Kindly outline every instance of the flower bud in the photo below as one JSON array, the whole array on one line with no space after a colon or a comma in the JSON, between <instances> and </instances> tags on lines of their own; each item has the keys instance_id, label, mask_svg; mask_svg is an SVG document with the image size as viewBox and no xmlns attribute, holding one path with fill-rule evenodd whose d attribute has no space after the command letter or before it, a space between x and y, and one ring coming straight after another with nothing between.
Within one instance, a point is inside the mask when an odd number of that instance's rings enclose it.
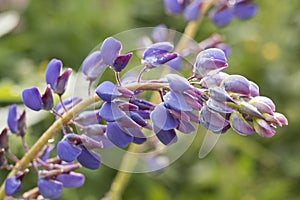
<instances>
[{"instance_id":1,"label":"flower bud","mask_svg":"<svg viewBox=\"0 0 300 200\"><path fill-rule=\"evenodd\" d=\"M103 100L109 102L110 102L116 98L122 95L118 90L118 87L116 85L109 81L104 81L96 88L96 92L99 97Z\"/></svg>"},{"instance_id":2,"label":"flower bud","mask_svg":"<svg viewBox=\"0 0 300 200\"><path fill-rule=\"evenodd\" d=\"M110 37L105 39L100 49L100 54L103 60L104 64L111 66L113 66L114 63L118 56L119 56L122 46L121 42L117 40L112 37Z\"/></svg>"},{"instance_id":3,"label":"flower bud","mask_svg":"<svg viewBox=\"0 0 300 200\"><path fill-rule=\"evenodd\" d=\"M52 93L49 85L47 87L44 94L42 95L41 95L39 90L35 87L27 89L25 89L22 93L22 99L24 104L28 107L33 110L38 111L42 109L46 110L50 110L52 109L54 104L53 99Z\"/></svg>"},{"instance_id":4,"label":"flower bud","mask_svg":"<svg viewBox=\"0 0 300 200\"><path fill-rule=\"evenodd\" d=\"M260 136L269 138L274 136L275 135L275 131L265 120L257 118L255 118L253 122L254 128L256 133L257 132Z\"/></svg>"},{"instance_id":5,"label":"flower bud","mask_svg":"<svg viewBox=\"0 0 300 200\"><path fill-rule=\"evenodd\" d=\"M199 53L196 59L196 62L194 66L193 71L195 75L201 78L206 76L207 75L211 74L216 73L223 70L228 66L226 57L223 51L219 49L215 48L209 48Z\"/></svg>"},{"instance_id":6,"label":"flower bud","mask_svg":"<svg viewBox=\"0 0 300 200\"><path fill-rule=\"evenodd\" d=\"M96 51L92 53L86 58L85 59L82 64L82 70L83 72L86 76L88 80L93 81L97 79L104 71L106 68L106 64L103 62L100 51Z\"/></svg>"},{"instance_id":7,"label":"flower bud","mask_svg":"<svg viewBox=\"0 0 300 200\"><path fill-rule=\"evenodd\" d=\"M236 112L235 112L231 114L230 119L230 124L233 130L239 134L244 135L250 135L254 133L255 133L255 131L253 127L246 121L240 113Z\"/></svg>"}]
</instances>

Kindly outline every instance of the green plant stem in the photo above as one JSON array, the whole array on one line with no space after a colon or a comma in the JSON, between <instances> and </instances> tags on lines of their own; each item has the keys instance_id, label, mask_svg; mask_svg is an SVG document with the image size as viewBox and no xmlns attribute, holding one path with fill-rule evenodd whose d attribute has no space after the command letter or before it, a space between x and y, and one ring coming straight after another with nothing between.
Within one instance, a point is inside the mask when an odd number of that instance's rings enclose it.
<instances>
[{"instance_id":1,"label":"green plant stem","mask_svg":"<svg viewBox=\"0 0 300 200\"><path fill-rule=\"evenodd\" d=\"M124 170L132 170L135 166L138 160L128 154L125 154L125 155L122 161L120 168L122 171L118 171L118 172L111 185L111 187L109 191L106 195L102 200L118 200L122 199L122 195L129 181L131 174L132 173L123 171ZM129 152L133 152L137 153L140 152L140 145L132 144L131 144L128 150Z\"/></svg>"}]
</instances>

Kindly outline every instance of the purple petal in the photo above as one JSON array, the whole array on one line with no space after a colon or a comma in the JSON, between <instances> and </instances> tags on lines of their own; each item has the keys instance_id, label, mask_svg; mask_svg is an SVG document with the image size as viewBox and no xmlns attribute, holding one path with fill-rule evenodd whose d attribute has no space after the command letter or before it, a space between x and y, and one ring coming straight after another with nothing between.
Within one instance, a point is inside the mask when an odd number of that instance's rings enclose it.
<instances>
[{"instance_id":1,"label":"purple petal","mask_svg":"<svg viewBox=\"0 0 300 200\"><path fill-rule=\"evenodd\" d=\"M234 10L231 8L221 8L216 10L215 10L211 13L211 17L213 22L217 27L222 28L226 26L232 21Z\"/></svg>"},{"instance_id":2,"label":"purple petal","mask_svg":"<svg viewBox=\"0 0 300 200\"><path fill-rule=\"evenodd\" d=\"M93 81L97 79L104 71L106 69L106 65L103 62L100 51L96 51L92 53L86 58L85 59L82 64L82 70L85 75L86 75L88 80Z\"/></svg>"},{"instance_id":3,"label":"purple petal","mask_svg":"<svg viewBox=\"0 0 300 200\"><path fill-rule=\"evenodd\" d=\"M118 90L117 86L111 82L109 81L104 81L106 82L103 82L96 88L96 92L99 97L103 100L109 102L110 102L116 98L122 95Z\"/></svg>"},{"instance_id":4,"label":"purple petal","mask_svg":"<svg viewBox=\"0 0 300 200\"><path fill-rule=\"evenodd\" d=\"M53 97L50 86L48 85L44 93L41 98L43 104L43 108L41 109L47 110L51 110L53 108L54 104Z\"/></svg>"},{"instance_id":5,"label":"purple petal","mask_svg":"<svg viewBox=\"0 0 300 200\"><path fill-rule=\"evenodd\" d=\"M155 43L159 42L163 42L168 40L168 30L166 26L164 25L159 25L155 27L152 32L152 37Z\"/></svg>"},{"instance_id":6,"label":"purple petal","mask_svg":"<svg viewBox=\"0 0 300 200\"><path fill-rule=\"evenodd\" d=\"M182 93L170 91L163 97L164 99L164 103L166 108L173 109L173 110L181 112L182 111L191 111L193 110L186 102L184 97Z\"/></svg>"},{"instance_id":7,"label":"purple petal","mask_svg":"<svg viewBox=\"0 0 300 200\"><path fill-rule=\"evenodd\" d=\"M81 154L79 155L77 159L78 161L82 166L92 170L97 169L99 168L101 164L101 160L102 160L100 155L90 150L83 148Z\"/></svg>"},{"instance_id":8,"label":"purple petal","mask_svg":"<svg viewBox=\"0 0 300 200\"><path fill-rule=\"evenodd\" d=\"M137 144L143 144L147 139L143 132L142 133L141 129L133 128L128 128L124 129L127 133L133 136L133 142Z\"/></svg>"},{"instance_id":9,"label":"purple petal","mask_svg":"<svg viewBox=\"0 0 300 200\"><path fill-rule=\"evenodd\" d=\"M161 42L153 44L146 49L143 54L143 58L144 60L148 57L150 57L158 55L165 54L173 50L174 46L171 43L167 42Z\"/></svg>"},{"instance_id":10,"label":"purple petal","mask_svg":"<svg viewBox=\"0 0 300 200\"><path fill-rule=\"evenodd\" d=\"M16 104L12 104L14 105L10 106L8 113L8 121L7 119L8 126L11 132L13 133L17 133L19 132L18 127L18 119L17 106Z\"/></svg>"},{"instance_id":11,"label":"purple petal","mask_svg":"<svg viewBox=\"0 0 300 200\"><path fill-rule=\"evenodd\" d=\"M121 55L116 58L112 66L112 68L115 70L113 71L120 72L127 66L127 65L133 54L132 53L128 53L128 54Z\"/></svg>"},{"instance_id":12,"label":"purple petal","mask_svg":"<svg viewBox=\"0 0 300 200\"><path fill-rule=\"evenodd\" d=\"M61 61L57 59L52 59L49 63L46 72L46 81L48 85L49 83L52 89L55 88L56 82L57 84L57 79L59 78L63 64L62 61Z\"/></svg>"},{"instance_id":13,"label":"purple petal","mask_svg":"<svg viewBox=\"0 0 300 200\"><path fill-rule=\"evenodd\" d=\"M82 149L81 148L70 143L70 142L65 139L68 136L66 135L63 140L58 143L57 148L57 154L61 160L68 162L72 162L73 161L79 156L82 151Z\"/></svg>"},{"instance_id":14,"label":"purple petal","mask_svg":"<svg viewBox=\"0 0 300 200\"><path fill-rule=\"evenodd\" d=\"M196 130L195 128L191 123L183 121L180 121L179 126L176 128L183 133L189 134L195 131Z\"/></svg>"},{"instance_id":15,"label":"purple petal","mask_svg":"<svg viewBox=\"0 0 300 200\"><path fill-rule=\"evenodd\" d=\"M99 113L101 117L105 120L109 122L112 122L120 119L125 116L125 113L119 109L118 105L116 103L112 102L105 102L100 109Z\"/></svg>"},{"instance_id":16,"label":"purple petal","mask_svg":"<svg viewBox=\"0 0 300 200\"><path fill-rule=\"evenodd\" d=\"M253 123L255 131L260 135L260 136L269 138L274 136L276 132L275 131L265 120L256 118Z\"/></svg>"},{"instance_id":17,"label":"purple petal","mask_svg":"<svg viewBox=\"0 0 300 200\"><path fill-rule=\"evenodd\" d=\"M125 116L118 120L117 121L120 127L121 126L123 128L134 128L139 129L142 127L138 124L132 119L128 116L127 115L123 115Z\"/></svg>"},{"instance_id":18,"label":"purple petal","mask_svg":"<svg viewBox=\"0 0 300 200\"><path fill-rule=\"evenodd\" d=\"M144 120L150 119L150 115L151 111L149 110L139 110L135 111L144 119L146 119Z\"/></svg>"},{"instance_id":19,"label":"purple petal","mask_svg":"<svg viewBox=\"0 0 300 200\"><path fill-rule=\"evenodd\" d=\"M276 119L282 124L280 125L281 127L283 123L283 125L288 125L288 120L283 114L276 112L274 114L275 119Z\"/></svg>"},{"instance_id":20,"label":"purple petal","mask_svg":"<svg viewBox=\"0 0 300 200\"><path fill-rule=\"evenodd\" d=\"M8 178L5 183L5 194L9 196L12 196L18 194L22 189L22 185L21 180L16 177L17 176L13 176L9 178Z\"/></svg>"},{"instance_id":21,"label":"purple petal","mask_svg":"<svg viewBox=\"0 0 300 200\"><path fill-rule=\"evenodd\" d=\"M60 95L64 94L68 81L72 72L72 70L73 69L69 68L67 69L66 69L64 73L57 79L57 82L55 86L51 88L55 91L53 92L57 93L59 95Z\"/></svg>"},{"instance_id":22,"label":"purple petal","mask_svg":"<svg viewBox=\"0 0 300 200\"><path fill-rule=\"evenodd\" d=\"M100 122L101 118L99 114L99 111L97 110L90 110L82 112L73 120L80 124L85 126L94 124L98 124Z\"/></svg>"},{"instance_id":23,"label":"purple petal","mask_svg":"<svg viewBox=\"0 0 300 200\"><path fill-rule=\"evenodd\" d=\"M183 59L180 57L176 57L178 58L175 58L169 61L168 64L173 70L177 70L178 71L182 69L183 65Z\"/></svg>"},{"instance_id":24,"label":"purple petal","mask_svg":"<svg viewBox=\"0 0 300 200\"><path fill-rule=\"evenodd\" d=\"M39 88L34 87L32 88L31 88L23 90L22 95L22 99L24 104L31 109L37 111L41 110L43 108L43 104L41 95L38 89Z\"/></svg>"},{"instance_id":25,"label":"purple petal","mask_svg":"<svg viewBox=\"0 0 300 200\"><path fill-rule=\"evenodd\" d=\"M196 0L194 1L185 8L184 12L184 16L186 21L195 21L199 18L201 10L202 1L200 0Z\"/></svg>"},{"instance_id":26,"label":"purple petal","mask_svg":"<svg viewBox=\"0 0 300 200\"><path fill-rule=\"evenodd\" d=\"M219 87L222 81L229 76L227 73L223 72L218 72L218 73L207 76L206 76L202 79L202 83L203 87L207 88L218 87Z\"/></svg>"},{"instance_id":27,"label":"purple petal","mask_svg":"<svg viewBox=\"0 0 300 200\"><path fill-rule=\"evenodd\" d=\"M252 101L257 101L262 102L266 104L270 107L273 112L275 111L276 107L274 103L270 98L263 96L257 96L253 98L252 97Z\"/></svg>"},{"instance_id":28,"label":"purple petal","mask_svg":"<svg viewBox=\"0 0 300 200\"><path fill-rule=\"evenodd\" d=\"M257 84L251 81L249 81L250 85L250 95L253 97L259 96L259 88Z\"/></svg>"},{"instance_id":29,"label":"purple petal","mask_svg":"<svg viewBox=\"0 0 300 200\"><path fill-rule=\"evenodd\" d=\"M146 100L142 99L134 98L135 99L131 99L130 102L131 103L132 103L136 105L137 105L140 110L153 110L155 106L154 104Z\"/></svg>"},{"instance_id":30,"label":"purple petal","mask_svg":"<svg viewBox=\"0 0 300 200\"><path fill-rule=\"evenodd\" d=\"M63 185L63 187L70 188L76 188L80 187L84 184L85 180L85 176L79 173L73 172L72 172L65 174L61 174L56 177L56 180L62 183Z\"/></svg>"},{"instance_id":31,"label":"purple petal","mask_svg":"<svg viewBox=\"0 0 300 200\"><path fill-rule=\"evenodd\" d=\"M240 113L236 112L235 112L231 114L230 119L230 123L233 130L238 133L242 135L250 135L254 133L255 133L255 131L253 127L248 123Z\"/></svg>"},{"instance_id":32,"label":"purple petal","mask_svg":"<svg viewBox=\"0 0 300 200\"><path fill-rule=\"evenodd\" d=\"M209 91L210 97L215 100L221 102L234 102L234 101L230 95L225 91L226 90L220 87L212 87L214 88L210 88Z\"/></svg>"},{"instance_id":33,"label":"purple petal","mask_svg":"<svg viewBox=\"0 0 300 200\"><path fill-rule=\"evenodd\" d=\"M222 133L223 129L229 125L229 122L225 119L219 114L215 112L211 111L205 106L204 106L201 111L200 114L200 122L206 129L210 130L215 133Z\"/></svg>"},{"instance_id":34,"label":"purple petal","mask_svg":"<svg viewBox=\"0 0 300 200\"><path fill-rule=\"evenodd\" d=\"M235 17L236 17L241 20L246 20L254 17L255 15L256 17L257 11L258 9L256 4L245 2L246 3L242 2L240 3L236 3L234 7L234 13Z\"/></svg>"},{"instance_id":35,"label":"purple petal","mask_svg":"<svg viewBox=\"0 0 300 200\"><path fill-rule=\"evenodd\" d=\"M212 110L217 111L215 112L227 114L228 113L232 113L234 110L222 102L217 101L213 99L209 99L207 102L207 106Z\"/></svg>"},{"instance_id":36,"label":"purple petal","mask_svg":"<svg viewBox=\"0 0 300 200\"><path fill-rule=\"evenodd\" d=\"M178 139L176 133L174 129L167 130L163 130L158 128L154 126L154 132L155 132L157 137L162 143L166 145L170 145L176 143Z\"/></svg>"},{"instance_id":37,"label":"purple petal","mask_svg":"<svg viewBox=\"0 0 300 200\"><path fill-rule=\"evenodd\" d=\"M239 105L239 108L240 112L247 114L251 116L256 117L263 119L265 118L263 116L257 108L249 103L245 102L241 102L237 105Z\"/></svg>"},{"instance_id":38,"label":"purple petal","mask_svg":"<svg viewBox=\"0 0 300 200\"><path fill-rule=\"evenodd\" d=\"M231 93L236 93L241 95L250 96L250 82L244 77L240 75L230 75L222 81L221 86L222 87L228 92Z\"/></svg>"},{"instance_id":39,"label":"purple petal","mask_svg":"<svg viewBox=\"0 0 300 200\"><path fill-rule=\"evenodd\" d=\"M133 137L132 136L128 134L120 128L117 122L110 122L112 123L108 123L107 128L107 137L112 143L121 148L125 148L126 147L133 141Z\"/></svg>"},{"instance_id":40,"label":"purple petal","mask_svg":"<svg viewBox=\"0 0 300 200\"><path fill-rule=\"evenodd\" d=\"M61 196L63 188L63 184L61 182L53 180L48 180L41 178L43 179L39 179L38 186L40 194L45 198L53 199L57 199Z\"/></svg>"},{"instance_id":41,"label":"purple petal","mask_svg":"<svg viewBox=\"0 0 300 200\"><path fill-rule=\"evenodd\" d=\"M118 56L119 56L122 46L121 42L117 40L112 37L108 37L110 38L105 39L102 45L100 50L101 56L103 60L103 62L107 65L113 66L114 63Z\"/></svg>"},{"instance_id":42,"label":"purple petal","mask_svg":"<svg viewBox=\"0 0 300 200\"><path fill-rule=\"evenodd\" d=\"M271 107L267 104L265 102L259 101L256 99L254 98L250 100L249 103L255 107L256 107L259 112L263 113L267 113L271 115L275 114L274 113Z\"/></svg>"},{"instance_id":43,"label":"purple petal","mask_svg":"<svg viewBox=\"0 0 300 200\"><path fill-rule=\"evenodd\" d=\"M76 105L82 101L82 99L78 97L73 97L69 98L65 100L63 100L63 103L67 110L70 110L71 109ZM65 112L61 104L62 103L58 103L55 109L59 114L63 114Z\"/></svg>"},{"instance_id":44,"label":"purple petal","mask_svg":"<svg viewBox=\"0 0 300 200\"><path fill-rule=\"evenodd\" d=\"M181 1L176 0L164 0L164 5L167 13L172 14L180 14L183 10L183 4L179 2Z\"/></svg>"},{"instance_id":45,"label":"purple petal","mask_svg":"<svg viewBox=\"0 0 300 200\"><path fill-rule=\"evenodd\" d=\"M117 87L118 91L122 94L122 97L126 98L130 98L134 96L134 92L124 87L119 86Z\"/></svg>"},{"instance_id":46,"label":"purple petal","mask_svg":"<svg viewBox=\"0 0 300 200\"><path fill-rule=\"evenodd\" d=\"M197 75L201 77L203 77L209 74L217 73L218 72L228 67L227 60L227 59L224 52L222 50L215 48L209 48L199 53L196 59L196 62L194 66L193 72Z\"/></svg>"},{"instance_id":47,"label":"purple petal","mask_svg":"<svg viewBox=\"0 0 300 200\"><path fill-rule=\"evenodd\" d=\"M192 89L192 87L187 79L183 77L176 74L169 74L165 76L167 78L169 85L170 89L176 92L181 92L181 93L185 91L185 90Z\"/></svg>"},{"instance_id":48,"label":"purple petal","mask_svg":"<svg viewBox=\"0 0 300 200\"><path fill-rule=\"evenodd\" d=\"M138 124L143 127L148 125L147 121L142 117L139 113L131 111L130 113L129 111L129 115L131 118L133 120Z\"/></svg>"},{"instance_id":49,"label":"purple petal","mask_svg":"<svg viewBox=\"0 0 300 200\"><path fill-rule=\"evenodd\" d=\"M151 112L150 117L153 123L153 125L159 129L166 130L168 130L176 128L178 126L178 122L170 113L163 103L162 103L158 105L157 105L155 109Z\"/></svg>"}]
</instances>

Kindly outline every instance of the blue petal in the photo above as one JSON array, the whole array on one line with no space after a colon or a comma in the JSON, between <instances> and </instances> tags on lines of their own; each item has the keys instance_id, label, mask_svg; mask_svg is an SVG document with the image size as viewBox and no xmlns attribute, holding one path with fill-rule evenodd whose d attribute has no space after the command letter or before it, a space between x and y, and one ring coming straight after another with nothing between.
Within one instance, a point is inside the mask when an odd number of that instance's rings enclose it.
<instances>
[{"instance_id":1,"label":"blue petal","mask_svg":"<svg viewBox=\"0 0 300 200\"><path fill-rule=\"evenodd\" d=\"M63 188L63 184L61 182L53 180L48 180L41 178L43 179L39 179L38 186L40 194L45 198L53 199L57 199L61 196Z\"/></svg>"},{"instance_id":2,"label":"blue petal","mask_svg":"<svg viewBox=\"0 0 300 200\"><path fill-rule=\"evenodd\" d=\"M187 79L176 74L169 74L165 76L167 78L169 85L171 89L172 90L176 92L184 92L185 90L192 89L192 87Z\"/></svg>"},{"instance_id":3,"label":"blue petal","mask_svg":"<svg viewBox=\"0 0 300 200\"><path fill-rule=\"evenodd\" d=\"M200 14L202 1L200 0L196 0L194 1L185 8L184 12L184 16L187 21L195 21L199 18Z\"/></svg>"},{"instance_id":4,"label":"blue petal","mask_svg":"<svg viewBox=\"0 0 300 200\"><path fill-rule=\"evenodd\" d=\"M154 126L160 129L164 130L168 130L176 128L178 126L178 122L170 113L163 103L162 103L158 105L157 105L155 109L151 112L150 117L152 121Z\"/></svg>"},{"instance_id":5,"label":"blue petal","mask_svg":"<svg viewBox=\"0 0 300 200\"><path fill-rule=\"evenodd\" d=\"M230 8L224 8L226 9L221 9L213 13L212 18L213 23L217 26L217 27L222 28L226 26L232 21L233 15L234 10Z\"/></svg>"},{"instance_id":6,"label":"blue petal","mask_svg":"<svg viewBox=\"0 0 300 200\"><path fill-rule=\"evenodd\" d=\"M84 184L85 180L85 176L79 173L73 172L72 172L65 174L61 174L56 177L56 180L62 183L64 187L69 188L76 188L80 187Z\"/></svg>"},{"instance_id":7,"label":"blue petal","mask_svg":"<svg viewBox=\"0 0 300 200\"><path fill-rule=\"evenodd\" d=\"M125 148L126 147L133 141L133 137L121 129L117 123L118 122L111 122L113 123L108 123L107 128L107 137L112 143L121 148Z\"/></svg>"},{"instance_id":8,"label":"blue petal","mask_svg":"<svg viewBox=\"0 0 300 200\"><path fill-rule=\"evenodd\" d=\"M12 196L18 194L22 189L22 184L20 179L19 179L15 176L8 178L5 183L5 194L9 196Z\"/></svg>"},{"instance_id":9,"label":"blue petal","mask_svg":"<svg viewBox=\"0 0 300 200\"><path fill-rule=\"evenodd\" d=\"M183 4L181 3L177 0L164 0L165 10L166 8L167 13L172 14L180 14L183 10Z\"/></svg>"},{"instance_id":10,"label":"blue petal","mask_svg":"<svg viewBox=\"0 0 300 200\"><path fill-rule=\"evenodd\" d=\"M105 39L102 45L100 50L101 56L103 60L103 62L107 65L113 66L114 63L117 57L119 56L122 46L121 42L120 42L112 37L108 37L110 38Z\"/></svg>"},{"instance_id":11,"label":"blue petal","mask_svg":"<svg viewBox=\"0 0 300 200\"><path fill-rule=\"evenodd\" d=\"M204 106L201 111L200 114L200 122L206 129L210 130L215 133L223 133L223 129L226 128L229 124L230 123L219 114L215 112L209 110L208 107Z\"/></svg>"},{"instance_id":12,"label":"blue petal","mask_svg":"<svg viewBox=\"0 0 300 200\"><path fill-rule=\"evenodd\" d=\"M244 77L240 75L230 75L222 81L221 86L223 88L228 92L231 93L237 93L241 95L250 96L250 82Z\"/></svg>"},{"instance_id":13,"label":"blue petal","mask_svg":"<svg viewBox=\"0 0 300 200\"><path fill-rule=\"evenodd\" d=\"M61 160L68 162L72 162L73 161L81 154L82 150L81 148L72 144L68 141L64 139L58 143L57 148L57 154ZM67 134L65 137L66 138Z\"/></svg>"},{"instance_id":14,"label":"blue petal","mask_svg":"<svg viewBox=\"0 0 300 200\"><path fill-rule=\"evenodd\" d=\"M241 20L246 20L254 17L257 13L257 6L256 4L246 3L236 3L234 7L234 13L235 17L236 17Z\"/></svg>"},{"instance_id":15,"label":"blue petal","mask_svg":"<svg viewBox=\"0 0 300 200\"><path fill-rule=\"evenodd\" d=\"M142 133L141 129L133 128L126 128L125 131L129 134L133 136L133 142L137 144L143 144L147 139L143 132Z\"/></svg>"},{"instance_id":16,"label":"blue petal","mask_svg":"<svg viewBox=\"0 0 300 200\"><path fill-rule=\"evenodd\" d=\"M61 72L62 66L62 61L61 61L57 59L52 59L49 63L46 72L46 80L47 84L50 84L51 88L55 88L57 80L59 77Z\"/></svg>"},{"instance_id":17,"label":"blue petal","mask_svg":"<svg viewBox=\"0 0 300 200\"><path fill-rule=\"evenodd\" d=\"M251 134L255 133L255 131L253 127L246 121L240 113L236 112L235 112L231 114L230 119L230 123L233 130L238 133L242 135L251 135Z\"/></svg>"},{"instance_id":18,"label":"blue petal","mask_svg":"<svg viewBox=\"0 0 300 200\"><path fill-rule=\"evenodd\" d=\"M118 90L117 86L111 82L109 81L104 81L106 82L103 82L96 88L96 92L99 97L103 100L109 102L110 102L116 98L122 95Z\"/></svg>"},{"instance_id":19,"label":"blue petal","mask_svg":"<svg viewBox=\"0 0 300 200\"><path fill-rule=\"evenodd\" d=\"M41 95L38 89L39 88L34 87L33 88L25 89L22 93L22 99L24 104L31 109L37 111L41 110L43 108L43 104Z\"/></svg>"},{"instance_id":20,"label":"blue petal","mask_svg":"<svg viewBox=\"0 0 300 200\"><path fill-rule=\"evenodd\" d=\"M97 79L103 72L106 68L106 66L103 62L100 51L96 51L91 54L83 61L82 66L82 70L85 75L86 75L88 80L93 81Z\"/></svg>"},{"instance_id":21,"label":"blue petal","mask_svg":"<svg viewBox=\"0 0 300 200\"><path fill-rule=\"evenodd\" d=\"M119 109L118 105L116 103L112 102L105 102L100 109L99 113L101 117L105 120L109 122L112 122L120 119L125 116L125 113Z\"/></svg>"},{"instance_id":22,"label":"blue petal","mask_svg":"<svg viewBox=\"0 0 300 200\"><path fill-rule=\"evenodd\" d=\"M178 58L175 58L169 61L168 64L173 70L177 70L178 71L182 69L183 65L183 61L181 57L176 57Z\"/></svg>"},{"instance_id":23,"label":"blue petal","mask_svg":"<svg viewBox=\"0 0 300 200\"><path fill-rule=\"evenodd\" d=\"M17 106L16 104L12 104L14 105L10 106L8 113L8 121L7 119L8 126L11 132L13 133L17 133L19 132L18 127L18 119Z\"/></svg>"},{"instance_id":24,"label":"blue petal","mask_svg":"<svg viewBox=\"0 0 300 200\"><path fill-rule=\"evenodd\" d=\"M130 113L129 111L129 114L132 120L133 120L138 124L143 127L148 125L147 121L139 114L136 112L131 111Z\"/></svg>"},{"instance_id":25,"label":"blue petal","mask_svg":"<svg viewBox=\"0 0 300 200\"><path fill-rule=\"evenodd\" d=\"M158 55L167 53L173 50L174 47L171 43L167 42L161 42L153 44L146 49L143 54L143 58L144 60L148 57L150 57Z\"/></svg>"},{"instance_id":26,"label":"blue petal","mask_svg":"<svg viewBox=\"0 0 300 200\"><path fill-rule=\"evenodd\" d=\"M188 134L194 132L196 129L195 128L191 123L180 120L179 126L177 128L178 130L184 133Z\"/></svg>"},{"instance_id":27,"label":"blue petal","mask_svg":"<svg viewBox=\"0 0 300 200\"><path fill-rule=\"evenodd\" d=\"M216 73L228 67L227 60L227 59L224 52L220 49L214 48L209 48L199 53L196 59L196 62L194 66L193 72L201 77L204 77L211 74Z\"/></svg>"},{"instance_id":28,"label":"blue petal","mask_svg":"<svg viewBox=\"0 0 300 200\"><path fill-rule=\"evenodd\" d=\"M166 26L162 24L163 25L159 25L154 28L152 32L152 36L153 40L157 43L158 42L162 42L167 41L168 37L168 30Z\"/></svg>"},{"instance_id":29,"label":"blue petal","mask_svg":"<svg viewBox=\"0 0 300 200\"><path fill-rule=\"evenodd\" d=\"M100 167L101 163L101 156L94 152L90 150L85 149L83 148L81 153L78 157L77 159L78 161L82 166L92 170L97 169Z\"/></svg>"},{"instance_id":30,"label":"blue petal","mask_svg":"<svg viewBox=\"0 0 300 200\"><path fill-rule=\"evenodd\" d=\"M162 98L164 98L164 102L166 107L174 110L177 111L181 112L182 111L191 111L193 110L186 102L184 97L182 93L170 91Z\"/></svg>"},{"instance_id":31,"label":"blue petal","mask_svg":"<svg viewBox=\"0 0 300 200\"><path fill-rule=\"evenodd\" d=\"M158 128L154 126L154 132L155 132L157 137L162 143L166 145L170 145L177 142L178 139L176 133L174 129L167 130L163 130Z\"/></svg>"},{"instance_id":32,"label":"blue petal","mask_svg":"<svg viewBox=\"0 0 300 200\"><path fill-rule=\"evenodd\" d=\"M127 65L133 54L132 53L128 53L128 54L121 55L116 58L112 66L112 68L115 70L113 71L120 72L127 66Z\"/></svg>"}]
</instances>

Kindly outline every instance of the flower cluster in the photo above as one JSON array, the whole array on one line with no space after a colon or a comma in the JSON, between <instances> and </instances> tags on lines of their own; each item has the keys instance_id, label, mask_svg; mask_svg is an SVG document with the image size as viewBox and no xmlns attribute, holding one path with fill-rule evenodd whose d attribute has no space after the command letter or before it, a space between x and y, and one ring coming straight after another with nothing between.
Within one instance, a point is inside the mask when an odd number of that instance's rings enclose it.
<instances>
[{"instance_id":1,"label":"flower cluster","mask_svg":"<svg viewBox=\"0 0 300 200\"><path fill-rule=\"evenodd\" d=\"M253 0L220 0L214 2L214 6L210 11L209 15L212 21L217 27L221 28L226 26L232 21L233 17L235 17L240 20L246 20L254 17L257 13L257 7ZM191 2L187 0L164 0L165 9L167 13L176 15L179 14L183 14L186 21L197 21L201 14L201 10L205 2L202 0L195 0Z\"/></svg>"},{"instance_id":2,"label":"flower cluster","mask_svg":"<svg viewBox=\"0 0 300 200\"><path fill-rule=\"evenodd\" d=\"M23 149L33 155L25 141L26 129L26 111L19 113L15 104L10 106L7 120L8 128L4 128L0 135L0 167L17 171L13 175L8 177L5 182L5 194L11 196L16 195L22 191L22 182L31 167L37 174L37 189L33 189L23 195L23 199L30 199L43 198L56 199L60 197L64 188L76 188L82 186L85 181L85 175L75 172L78 168L83 167L93 170L98 169L102 163L102 158L96 149L113 148L125 148L132 143L147 146L143 149L158 149L159 145L171 145L177 142L177 133L190 134L196 130L195 126L200 125L216 134L222 134L231 129L241 135L246 136L256 133L263 137L273 137L278 126L288 125L288 120L284 115L276 111L275 105L271 99L260 95L259 86L241 75L229 75L223 71L229 66L227 60L230 53L230 49L219 35L213 35L195 46L189 44L178 52L174 52L174 46L171 42L169 30L163 25L159 25L153 30L151 39L143 44L146 48L142 51L141 62L143 67L135 79L121 82L120 74L130 62L134 52L121 53L123 43L112 37L105 39L100 48L89 55L82 63L82 71L90 84L88 89L89 95L93 84L108 67L115 72L116 84L108 80L99 83L95 90L95 96L88 99L77 97L63 99L72 71L71 69L62 70L63 62L57 59L52 59L47 66L46 75L46 88L43 95L37 87L25 89L22 93L22 99L25 106L35 111L46 110L55 115L57 122L54 129L50 129L47 133L56 140L55 144L46 143L38 143L35 148L39 148L34 157L20 168L14 168L7 159L8 158L17 164L20 160L10 151L8 137L9 131L22 139ZM210 11L210 16L215 24L219 27L223 27L230 23L233 17L244 20L253 17L257 11L256 5L250 0L221 0L215 2L214 6ZM196 21L200 15L205 2L201 0L164 0L167 13L176 14L183 13L187 21ZM184 66L184 57L197 55L189 78L170 73L157 80L146 80L142 79L143 74L154 68L169 66L177 70ZM169 161L160 151L147 159L149 167L157 172L168 165ZM101 102L100 106L93 110L87 108L92 99ZM149 91L161 95L153 102L149 96ZM55 106L53 95L58 95L59 103ZM56 155L51 157L53 150L56 150Z\"/></svg>"}]
</instances>

